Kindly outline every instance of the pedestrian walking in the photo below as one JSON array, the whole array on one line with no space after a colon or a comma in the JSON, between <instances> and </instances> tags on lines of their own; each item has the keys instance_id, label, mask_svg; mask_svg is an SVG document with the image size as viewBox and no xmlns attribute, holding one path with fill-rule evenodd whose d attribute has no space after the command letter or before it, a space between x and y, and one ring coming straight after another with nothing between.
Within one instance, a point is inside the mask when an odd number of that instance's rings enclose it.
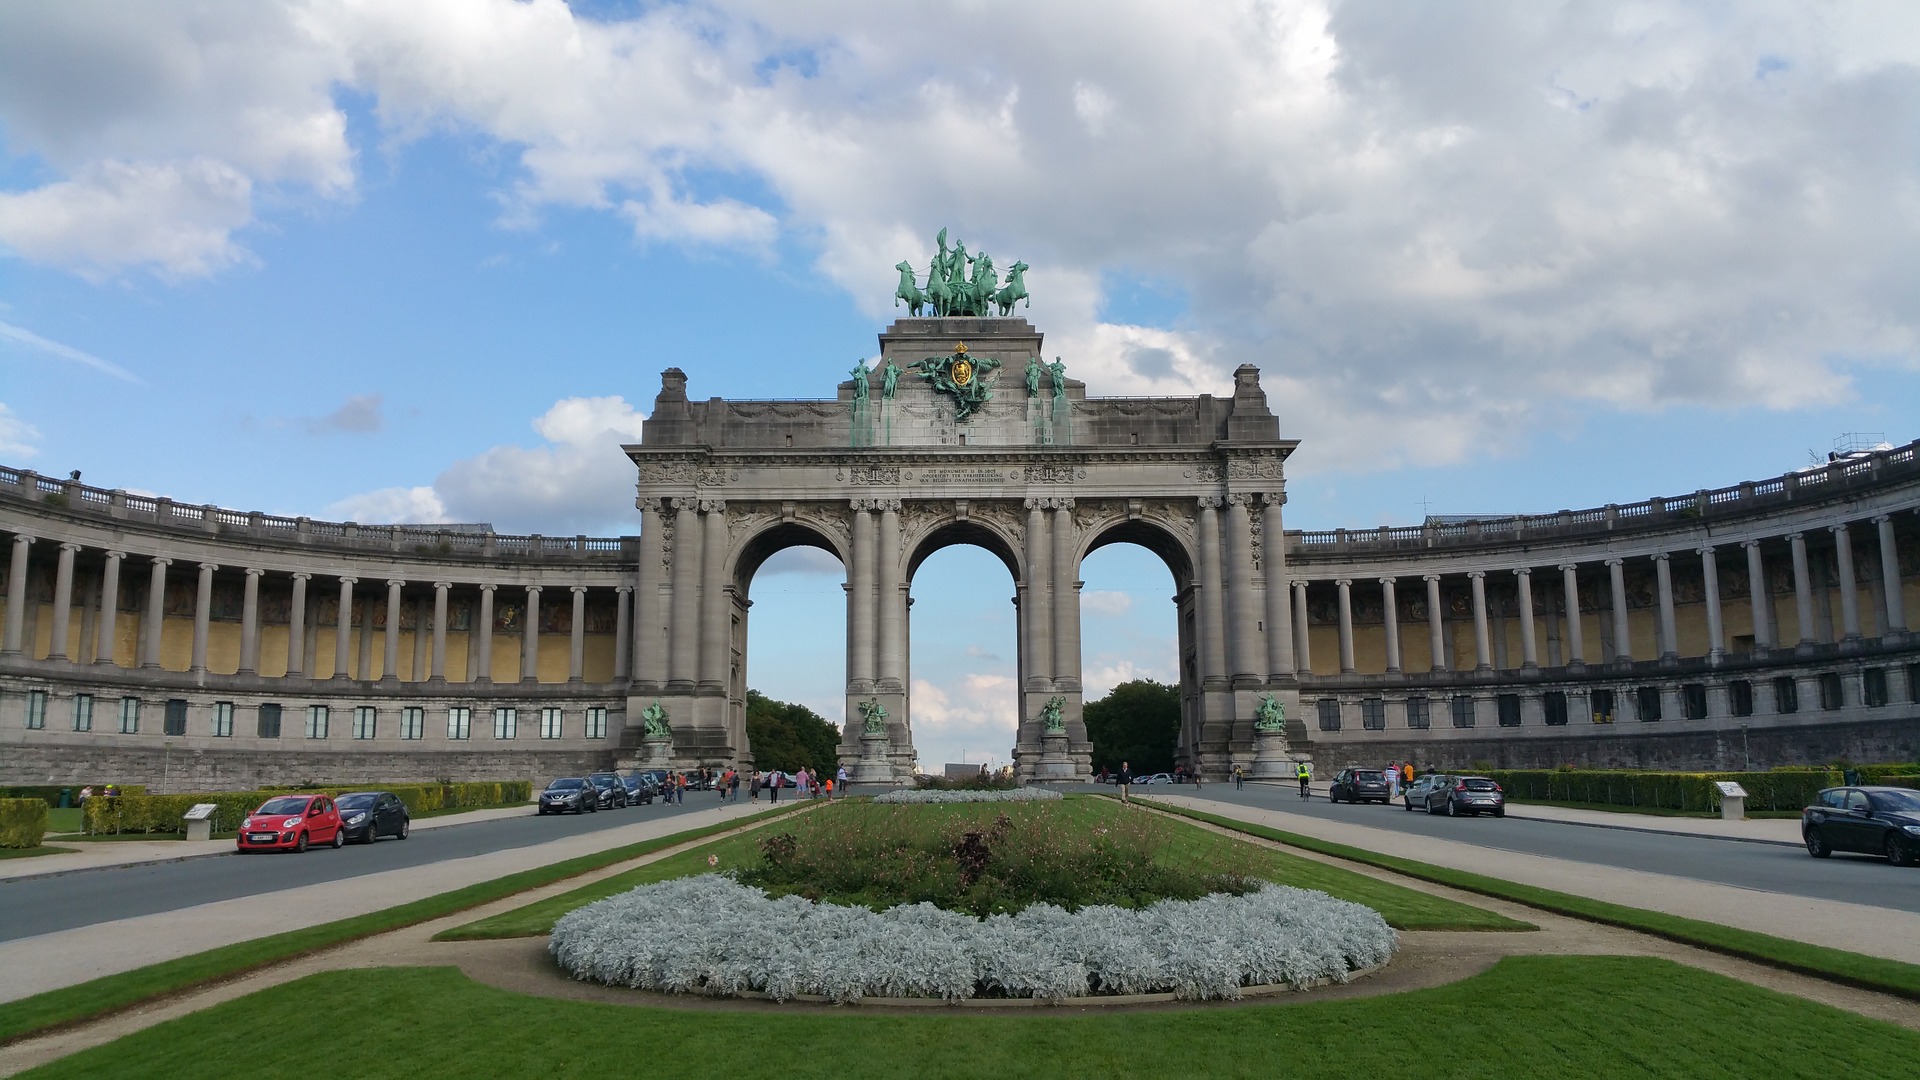
<instances>
[{"instance_id":1,"label":"pedestrian walking","mask_svg":"<svg viewBox=\"0 0 1920 1080\"><path fill-rule=\"evenodd\" d=\"M849 775L846 767L843 765L838 767L836 777L839 796L844 799L847 795L848 791Z\"/></svg>"},{"instance_id":2,"label":"pedestrian walking","mask_svg":"<svg viewBox=\"0 0 1920 1080\"><path fill-rule=\"evenodd\" d=\"M1117 775L1117 782L1122 803L1127 805L1130 795L1130 787L1133 777L1129 762L1123 762Z\"/></svg>"},{"instance_id":3,"label":"pedestrian walking","mask_svg":"<svg viewBox=\"0 0 1920 1080\"><path fill-rule=\"evenodd\" d=\"M1399 763L1390 762L1385 769L1384 773L1388 788L1389 802L1396 800L1398 797L1401 775Z\"/></svg>"},{"instance_id":4,"label":"pedestrian walking","mask_svg":"<svg viewBox=\"0 0 1920 1080\"><path fill-rule=\"evenodd\" d=\"M740 785L740 776L737 767L729 773L729 789L728 796L731 801L737 803L738 793Z\"/></svg>"},{"instance_id":5,"label":"pedestrian walking","mask_svg":"<svg viewBox=\"0 0 1920 1080\"><path fill-rule=\"evenodd\" d=\"M751 775L749 783L750 802L758 803L763 781L763 773L756 768Z\"/></svg>"},{"instance_id":6,"label":"pedestrian walking","mask_svg":"<svg viewBox=\"0 0 1920 1080\"><path fill-rule=\"evenodd\" d=\"M769 795L771 803L777 804L784 775L777 769L772 771L769 782Z\"/></svg>"},{"instance_id":7,"label":"pedestrian walking","mask_svg":"<svg viewBox=\"0 0 1920 1080\"><path fill-rule=\"evenodd\" d=\"M1236 790L1242 790L1244 786L1244 774L1242 766L1236 764L1233 769L1233 777Z\"/></svg>"}]
</instances>

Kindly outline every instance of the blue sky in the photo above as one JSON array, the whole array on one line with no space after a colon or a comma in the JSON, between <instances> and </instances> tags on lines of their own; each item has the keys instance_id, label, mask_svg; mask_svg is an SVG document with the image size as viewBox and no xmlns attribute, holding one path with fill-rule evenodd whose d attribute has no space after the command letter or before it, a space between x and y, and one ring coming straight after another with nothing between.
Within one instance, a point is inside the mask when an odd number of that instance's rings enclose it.
<instances>
[{"instance_id":1,"label":"blue sky","mask_svg":"<svg viewBox=\"0 0 1920 1080\"><path fill-rule=\"evenodd\" d=\"M824 397L889 319L894 261L924 261L936 229L1031 266L1032 319L1093 394L1227 393L1234 365L1257 363L1284 432L1303 441L1291 468L1290 527L1365 527L1439 513L1539 512L1688 491L1796 469L1847 431L1911 441L1920 409L1920 27L1910 6L1644 5L1616 12L1538 3L1480 7L1306 3L1179 13L1152 4L981 6L900 25L888 5L452 3L338 3L13 6L0 14L0 461L194 502L328 518L488 521L505 531L618 533L632 529L630 477L616 445L634 436L667 365L686 369L695 396ZM1013 726L1011 605L977 600L961 583L1006 573L984 552L954 549L928 560L916 585L917 634L913 662L923 761L1004 756ZM752 683L838 719L838 570L792 555L770 562L756 588ZM1144 553L1110 548L1089 561L1086 669L1096 689L1131 675L1172 677L1171 579Z\"/></svg>"}]
</instances>

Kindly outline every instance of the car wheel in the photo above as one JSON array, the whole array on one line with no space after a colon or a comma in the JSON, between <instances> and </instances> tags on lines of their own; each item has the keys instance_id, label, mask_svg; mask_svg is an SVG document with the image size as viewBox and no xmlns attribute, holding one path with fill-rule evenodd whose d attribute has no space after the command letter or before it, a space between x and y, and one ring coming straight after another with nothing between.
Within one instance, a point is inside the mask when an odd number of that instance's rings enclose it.
<instances>
[{"instance_id":1,"label":"car wheel","mask_svg":"<svg viewBox=\"0 0 1920 1080\"><path fill-rule=\"evenodd\" d=\"M546 807L543 805L537 808L537 816L545 816L548 812Z\"/></svg>"},{"instance_id":2,"label":"car wheel","mask_svg":"<svg viewBox=\"0 0 1920 1080\"><path fill-rule=\"evenodd\" d=\"M1885 845L1885 852L1891 864L1900 867L1915 865L1915 849L1898 833L1888 835Z\"/></svg>"},{"instance_id":3,"label":"car wheel","mask_svg":"<svg viewBox=\"0 0 1920 1080\"><path fill-rule=\"evenodd\" d=\"M1442 812L1435 808L1429 799L1426 804L1426 809L1429 815L1436 815Z\"/></svg>"},{"instance_id":4,"label":"car wheel","mask_svg":"<svg viewBox=\"0 0 1920 1080\"><path fill-rule=\"evenodd\" d=\"M1493 810L1494 816L1503 818L1505 814L1504 807Z\"/></svg>"},{"instance_id":5,"label":"car wheel","mask_svg":"<svg viewBox=\"0 0 1920 1080\"><path fill-rule=\"evenodd\" d=\"M409 838L410 832L410 819L403 819L399 828L396 834L396 838L403 841Z\"/></svg>"},{"instance_id":6,"label":"car wheel","mask_svg":"<svg viewBox=\"0 0 1920 1080\"><path fill-rule=\"evenodd\" d=\"M1458 808L1453 800L1449 798L1446 804L1446 808L1445 812L1446 816L1458 816Z\"/></svg>"},{"instance_id":7,"label":"car wheel","mask_svg":"<svg viewBox=\"0 0 1920 1080\"><path fill-rule=\"evenodd\" d=\"M1413 808L1410 797L1405 800L1405 808L1407 812L1411 812Z\"/></svg>"},{"instance_id":8,"label":"car wheel","mask_svg":"<svg viewBox=\"0 0 1920 1080\"><path fill-rule=\"evenodd\" d=\"M336 827L331 842L331 847L337 850L343 847L346 839L344 827ZM371 827L369 831L371 835Z\"/></svg>"},{"instance_id":9,"label":"car wheel","mask_svg":"<svg viewBox=\"0 0 1920 1080\"><path fill-rule=\"evenodd\" d=\"M361 842L369 845L375 843L378 837L377 824L370 822L368 826L365 834Z\"/></svg>"},{"instance_id":10,"label":"car wheel","mask_svg":"<svg viewBox=\"0 0 1920 1080\"><path fill-rule=\"evenodd\" d=\"M1833 850L1818 829L1808 828L1804 834L1804 841L1809 854L1813 857L1821 859L1828 858Z\"/></svg>"},{"instance_id":11,"label":"car wheel","mask_svg":"<svg viewBox=\"0 0 1920 1080\"><path fill-rule=\"evenodd\" d=\"M294 849L296 853L303 853L307 851L309 846L309 838L307 832L301 832L297 837Z\"/></svg>"}]
</instances>

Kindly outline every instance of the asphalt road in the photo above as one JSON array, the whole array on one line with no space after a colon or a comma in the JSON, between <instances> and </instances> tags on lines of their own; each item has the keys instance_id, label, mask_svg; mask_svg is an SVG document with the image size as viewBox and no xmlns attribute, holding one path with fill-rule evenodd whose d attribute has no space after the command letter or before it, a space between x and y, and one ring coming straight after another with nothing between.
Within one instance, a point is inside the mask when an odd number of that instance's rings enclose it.
<instances>
[{"instance_id":1,"label":"asphalt road","mask_svg":"<svg viewBox=\"0 0 1920 1080\"><path fill-rule=\"evenodd\" d=\"M1885 859L1838 854L1827 860L1814 860L1801 848L1771 844L1670 835L1506 817L1445 817L1405 811L1400 804L1331 804L1318 795L1303 803L1292 785L1249 784L1240 791L1227 783L1202 785L1197 796L1229 805L1252 806L1517 852L1699 880L1757 890L1920 912L1920 869L1892 867ZM1196 795L1192 786L1134 788L1135 792Z\"/></svg>"},{"instance_id":2,"label":"asphalt road","mask_svg":"<svg viewBox=\"0 0 1920 1080\"><path fill-rule=\"evenodd\" d=\"M530 804L523 815L414 831L406 841L386 837L372 845L350 844L339 850L319 846L302 855L287 853L211 856L164 863L151 863L0 882L0 940L11 940L72 928L329 881L467 857L625 825L645 818L681 815L713 806L718 796L709 792L689 792L685 805L651 804L581 815L538 816ZM342 910L341 917L359 913Z\"/></svg>"}]
</instances>

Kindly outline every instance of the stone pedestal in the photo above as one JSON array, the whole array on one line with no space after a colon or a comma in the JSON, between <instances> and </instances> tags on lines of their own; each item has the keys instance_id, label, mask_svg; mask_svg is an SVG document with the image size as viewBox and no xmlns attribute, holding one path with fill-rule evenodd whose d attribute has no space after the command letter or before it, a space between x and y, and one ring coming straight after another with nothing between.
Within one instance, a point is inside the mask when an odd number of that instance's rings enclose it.
<instances>
[{"instance_id":1,"label":"stone pedestal","mask_svg":"<svg viewBox=\"0 0 1920 1080\"><path fill-rule=\"evenodd\" d=\"M619 763L621 768L631 770L673 769L673 744L671 736L649 736L642 738L636 754L631 758Z\"/></svg>"},{"instance_id":2,"label":"stone pedestal","mask_svg":"<svg viewBox=\"0 0 1920 1080\"><path fill-rule=\"evenodd\" d=\"M1029 778L1037 782L1069 782L1079 779L1075 763L1069 751L1069 737L1065 731L1043 733L1041 755Z\"/></svg>"},{"instance_id":3,"label":"stone pedestal","mask_svg":"<svg viewBox=\"0 0 1920 1080\"><path fill-rule=\"evenodd\" d=\"M1289 755L1287 739L1283 731L1255 731L1254 736L1254 761L1247 775L1253 779L1273 779L1290 780L1296 776L1296 764Z\"/></svg>"},{"instance_id":4,"label":"stone pedestal","mask_svg":"<svg viewBox=\"0 0 1920 1080\"><path fill-rule=\"evenodd\" d=\"M863 734L860 738L860 755L850 772L852 780L857 783L879 783L892 784L896 779L894 766L890 756L891 740L886 732Z\"/></svg>"}]
</instances>

